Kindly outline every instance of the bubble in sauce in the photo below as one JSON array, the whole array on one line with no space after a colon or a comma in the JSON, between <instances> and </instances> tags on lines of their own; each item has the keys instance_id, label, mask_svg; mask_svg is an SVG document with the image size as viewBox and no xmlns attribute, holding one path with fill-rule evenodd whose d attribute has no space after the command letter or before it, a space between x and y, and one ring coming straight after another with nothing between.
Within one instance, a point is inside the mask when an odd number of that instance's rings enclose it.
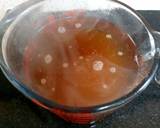
<instances>
[{"instance_id":1,"label":"bubble in sauce","mask_svg":"<svg viewBox=\"0 0 160 128\"><path fill-rule=\"evenodd\" d=\"M82 27L82 24L80 23L76 23L75 26L77 29Z\"/></svg>"},{"instance_id":2,"label":"bubble in sauce","mask_svg":"<svg viewBox=\"0 0 160 128\"><path fill-rule=\"evenodd\" d=\"M112 67L109 69L111 73L116 73L116 68L114 67Z\"/></svg>"},{"instance_id":3,"label":"bubble in sauce","mask_svg":"<svg viewBox=\"0 0 160 128\"><path fill-rule=\"evenodd\" d=\"M109 88L108 87L108 85L106 84L102 84L102 87L105 89Z\"/></svg>"},{"instance_id":4,"label":"bubble in sauce","mask_svg":"<svg viewBox=\"0 0 160 128\"><path fill-rule=\"evenodd\" d=\"M106 38L108 39L112 39L112 35L110 34L106 34Z\"/></svg>"},{"instance_id":5,"label":"bubble in sauce","mask_svg":"<svg viewBox=\"0 0 160 128\"><path fill-rule=\"evenodd\" d=\"M93 62L93 70L98 71L104 70L103 69L104 63L101 61L97 60Z\"/></svg>"},{"instance_id":6,"label":"bubble in sauce","mask_svg":"<svg viewBox=\"0 0 160 128\"><path fill-rule=\"evenodd\" d=\"M41 84L44 85L46 84L47 80L44 78L41 79Z\"/></svg>"},{"instance_id":7,"label":"bubble in sauce","mask_svg":"<svg viewBox=\"0 0 160 128\"><path fill-rule=\"evenodd\" d=\"M51 89L54 93L55 92L55 88L54 87Z\"/></svg>"},{"instance_id":8,"label":"bubble in sauce","mask_svg":"<svg viewBox=\"0 0 160 128\"><path fill-rule=\"evenodd\" d=\"M58 27L58 33L61 33L62 34L66 32L66 28L62 26Z\"/></svg>"},{"instance_id":9,"label":"bubble in sauce","mask_svg":"<svg viewBox=\"0 0 160 128\"><path fill-rule=\"evenodd\" d=\"M69 64L65 62L65 63L62 64L63 69L64 68L68 68L69 66Z\"/></svg>"},{"instance_id":10,"label":"bubble in sauce","mask_svg":"<svg viewBox=\"0 0 160 128\"><path fill-rule=\"evenodd\" d=\"M83 56L79 56L79 59L82 60L85 58Z\"/></svg>"},{"instance_id":11,"label":"bubble in sauce","mask_svg":"<svg viewBox=\"0 0 160 128\"><path fill-rule=\"evenodd\" d=\"M117 55L118 53L118 56L123 56L124 54L122 51L118 51Z\"/></svg>"},{"instance_id":12,"label":"bubble in sauce","mask_svg":"<svg viewBox=\"0 0 160 128\"><path fill-rule=\"evenodd\" d=\"M51 55L49 54L47 55L46 55L44 59L46 64L50 64L51 63L53 59Z\"/></svg>"}]
</instances>

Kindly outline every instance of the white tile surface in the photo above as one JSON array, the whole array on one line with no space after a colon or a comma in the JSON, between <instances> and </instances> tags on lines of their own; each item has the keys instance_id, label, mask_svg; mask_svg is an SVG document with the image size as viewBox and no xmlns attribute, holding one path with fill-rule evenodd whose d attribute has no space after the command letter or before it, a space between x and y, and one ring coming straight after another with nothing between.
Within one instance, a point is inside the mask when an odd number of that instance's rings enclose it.
<instances>
[{"instance_id":1,"label":"white tile surface","mask_svg":"<svg viewBox=\"0 0 160 128\"><path fill-rule=\"evenodd\" d=\"M160 0L119 0L129 5L133 8L137 10L160 10ZM21 3L26 1L28 0L0 0L0 19L2 18L6 10L12 8Z\"/></svg>"}]
</instances>

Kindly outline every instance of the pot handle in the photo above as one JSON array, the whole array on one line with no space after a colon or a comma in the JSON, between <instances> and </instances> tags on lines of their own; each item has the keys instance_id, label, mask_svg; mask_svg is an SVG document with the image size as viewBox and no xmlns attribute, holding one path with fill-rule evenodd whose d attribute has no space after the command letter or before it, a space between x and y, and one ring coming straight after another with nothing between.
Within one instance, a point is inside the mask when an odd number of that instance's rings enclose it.
<instances>
[{"instance_id":1,"label":"pot handle","mask_svg":"<svg viewBox=\"0 0 160 128\"><path fill-rule=\"evenodd\" d=\"M0 31L3 27L4 30L4 26L9 26L9 24L11 24L17 17L17 16L29 7L39 2L44 1L45 0L33 0L35 1L31 0L29 0L19 5L12 9L9 9L7 10L5 15L0 22Z\"/></svg>"},{"instance_id":2,"label":"pot handle","mask_svg":"<svg viewBox=\"0 0 160 128\"><path fill-rule=\"evenodd\" d=\"M152 33L155 41L156 47L156 57L160 60L160 32L156 31L153 31ZM159 67L155 76L155 81L160 88L160 61L159 62Z\"/></svg>"},{"instance_id":3,"label":"pot handle","mask_svg":"<svg viewBox=\"0 0 160 128\"><path fill-rule=\"evenodd\" d=\"M0 21L0 65L3 66L4 66L4 62L1 60L3 60L2 53L2 49L1 45L4 34L5 33L7 29L10 25L18 16L19 15L28 8L33 5L39 2L43 1L45 0L29 0L19 5L12 9L8 9L6 12L6 13L2 19Z\"/></svg>"}]
</instances>

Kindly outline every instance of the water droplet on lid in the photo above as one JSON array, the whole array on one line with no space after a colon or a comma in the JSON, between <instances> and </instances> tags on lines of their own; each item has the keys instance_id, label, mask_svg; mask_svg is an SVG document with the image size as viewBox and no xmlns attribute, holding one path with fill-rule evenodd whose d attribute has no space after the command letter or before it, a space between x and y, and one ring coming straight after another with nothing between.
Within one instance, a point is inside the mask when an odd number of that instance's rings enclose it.
<instances>
[{"instance_id":1,"label":"water droplet on lid","mask_svg":"<svg viewBox=\"0 0 160 128\"><path fill-rule=\"evenodd\" d=\"M96 51L94 51L90 54L94 54L92 55L96 54Z\"/></svg>"},{"instance_id":2,"label":"water droplet on lid","mask_svg":"<svg viewBox=\"0 0 160 128\"><path fill-rule=\"evenodd\" d=\"M44 77L42 80L41 78L41 84L44 85L45 85L47 81Z\"/></svg>"},{"instance_id":3,"label":"water droplet on lid","mask_svg":"<svg viewBox=\"0 0 160 128\"><path fill-rule=\"evenodd\" d=\"M119 52L117 53L119 56L123 56L125 54L121 51L117 51Z\"/></svg>"},{"instance_id":4,"label":"water droplet on lid","mask_svg":"<svg viewBox=\"0 0 160 128\"><path fill-rule=\"evenodd\" d=\"M49 54L47 55L46 55L44 59L46 64L50 64L51 63L53 59L51 55Z\"/></svg>"},{"instance_id":5,"label":"water droplet on lid","mask_svg":"<svg viewBox=\"0 0 160 128\"><path fill-rule=\"evenodd\" d=\"M71 49L74 47L71 45L69 45L68 48Z\"/></svg>"},{"instance_id":6,"label":"water droplet on lid","mask_svg":"<svg viewBox=\"0 0 160 128\"><path fill-rule=\"evenodd\" d=\"M110 70L111 73L115 73L116 72L116 68L115 67L111 67Z\"/></svg>"},{"instance_id":7,"label":"water droplet on lid","mask_svg":"<svg viewBox=\"0 0 160 128\"><path fill-rule=\"evenodd\" d=\"M54 93L55 92L55 88L54 87L51 89Z\"/></svg>"},{"instance_id":8,"label":"water droplet on lid","mask_svg":"<svg viewBox=\"0 0 160 128\"><path fill-rule=\"evenodd\" d=\"M88 62L89 62L89 58L84 59Z\"/></svg>"},{"instance_id":9,"label":"water droplet on lid","mask_svg":"<svg viewBox=\"0 0 160 128\"><path fill-rule=\"evenodd\" d=\"M41 54L38 54L38 58L42 57L41 56Z\"/></svg>"},{"instance_id":10,"label":"water droplet on lid","mask_svg":"<svg viewBox=\"0 0 160 128\"><path fill-rule=\"evenodd\" d=\"M108 87L108 85L106 84L104 84L101 86L105 89L109 88Z\"/></svg>"},{"instance_id":11,"label":"water droplet on lid","mask_svg":"<svg viewBox=\"0 0 160 128\"><path fill-rule=\"evenodd\" d=\"M138 66L140 66L140 62L138 56L136 54L134 57L134 61L136 62Z\"/></svg>"},{"instance_id":12,"label":"water droplet on lid","mask_svg":"<svg viewBox=\"0 0 160 128\"><path fill-rule=\"evenodd\" d=\"M85 58L83 56L79 56L80 61L81 60Z\"/></svg>"},{"instance_id":13,"label":"water droplet on lid","mask_svg":"<svg viewBox=\"0 0 160 128\"><path fill-rule=\"evenodd\" d=\"M75 26L77 28L81 28L82 26L82 24L78 23L76 23Z\"/></svg>"},{"instance_id":14,"label":"water droplet on lid","mask_svg":"<svg viewBox=\"0 0 160 128\"><path fill-rule=\"evenodd\" d=\"M69 64L67 63L63 63L62 67L64 68L68 68L69 66Z\"/></svg>"},{"instance_id":15,"label":"water droplet on lid","mask_svg":"<svg viewBox=\"0 0 160 128\"><path fill-rule=\"evenodd\" d=\"M112 39L112 35L110 34L106 34L106 38L108 39Z\"/></svg>"},{"instance_id":16,"label":"water droplet on lid","mask_svg":"<svg viewBox=\"0 0 160 128\"><path fill-rule=\"evenodd\" d=\"M74 61L73 66L77 66L77 63L75 62Z\"/></svg>"},{"instance_id":17,"label":"water droplet on lid","mask_svg":"<svg viewBox=\"0 0 160 128\"><path fill-rule=\"evenodd\" d=\"M61 33L62 34L66 32L66 28L62 26L58 27L58 33Z\"/></svg>"},{"instance_id":18,"label":"water droplet on lid","mask_svg":"<svg viewBox=\"0 0 160 128\"><path fill-rule=\"evenodd\" d=\"M94 61L93 64L93 70L97 71L101 71L103 69L104 63L101 61Z\"/></svg>"}]
</instances>

